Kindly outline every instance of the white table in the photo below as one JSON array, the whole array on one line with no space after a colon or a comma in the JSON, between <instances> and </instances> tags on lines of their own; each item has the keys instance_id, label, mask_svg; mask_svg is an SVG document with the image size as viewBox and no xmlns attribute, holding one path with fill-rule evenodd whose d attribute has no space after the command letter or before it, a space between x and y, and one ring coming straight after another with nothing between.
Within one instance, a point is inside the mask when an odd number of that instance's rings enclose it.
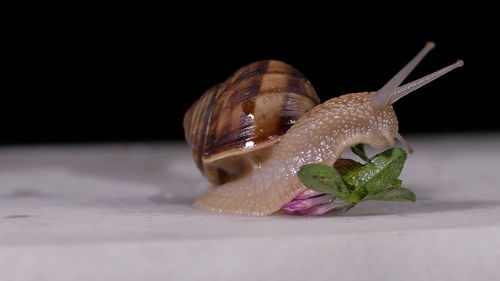
<instances>
[{"instance_id":1,"label":"white table","mask_svg":"<svg viewBox=\"0 0 500 281\"><path fill-rule=\"evenodd\" d=\"M402 175L404 186L411 188L417 195L417 203L379 202L365 202L346 213L312 218L277 215L266 217L245 217L210 214L192 207L193 199L202 192L207 184L196 168L184 143L145 144L71 145L0 147L0 280L261 280L500 280L500 134L420 136L406 137L416 152L409 157Z\"/></svg>"}]
</instances>

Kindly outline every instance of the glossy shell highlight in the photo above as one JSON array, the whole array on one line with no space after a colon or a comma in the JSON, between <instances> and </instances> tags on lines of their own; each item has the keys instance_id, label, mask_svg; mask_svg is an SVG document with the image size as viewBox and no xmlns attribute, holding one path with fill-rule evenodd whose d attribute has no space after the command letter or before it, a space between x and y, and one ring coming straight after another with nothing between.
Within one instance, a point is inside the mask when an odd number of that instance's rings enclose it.
<instances>
[{"instance_id":1,"label":"glossy shell highlight","mask_svg":"<svg viewBox=\"0 0 500 281\"><path fill-rule=\"evenodd\" d=\"M185 137L192 151L193 158L200 170L209 181L215 184L221 184L239 177L263 160L276 141L306 112L317 105L320 101L311 83L298 71L291 66L283 62L274 60L265 60L256 62L240 68L223 83L217 84L205 92L202 97L191 106L184 116Z\"/></svg>"}]
</instances>

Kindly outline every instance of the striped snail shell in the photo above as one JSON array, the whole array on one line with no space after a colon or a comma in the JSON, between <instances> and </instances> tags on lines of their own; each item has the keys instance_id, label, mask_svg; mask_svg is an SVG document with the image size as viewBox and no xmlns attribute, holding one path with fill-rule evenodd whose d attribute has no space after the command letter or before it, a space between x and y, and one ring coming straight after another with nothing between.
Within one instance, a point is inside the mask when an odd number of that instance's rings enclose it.
<instances>
[{"instance_id":1,"label":"striped snail shell","mask_svg":"<svg viewBox=\"0 0 500 281\"><path fill-rule=\"evenodd\" d=\"M281 136L306 112L317 105L320 101L311 83L298 71L288 64L275 60L265 60L252 63L241 68L228 78L225 82L217 84L205 92L202 97L193 104L185 114L183 123L185 132L185 137L192 151L193 158L203 175L211 182L215 184L221 184L239 177L249 171L263 160Z\"/></svg>"}]
</instances>

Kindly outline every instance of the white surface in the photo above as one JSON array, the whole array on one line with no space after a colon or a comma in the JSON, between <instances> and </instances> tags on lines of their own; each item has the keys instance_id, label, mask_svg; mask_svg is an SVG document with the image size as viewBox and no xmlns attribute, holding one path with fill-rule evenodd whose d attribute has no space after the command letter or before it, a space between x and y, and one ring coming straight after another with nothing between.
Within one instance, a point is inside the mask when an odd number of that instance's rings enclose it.
<instances>
[{"instance_id":1,"label":"white surface","mask_svg":"<svg viewBox=\"0 0 500 281\"><path fill-rule=\"evenodd\" d=\"M207 184L196 169L185 144L6 147L0 148L0 280L309 280L500 280L500 183L500 135L408 137L415 150L409 157L402 176L404 186L411 188L417 195L417 203L375 202L362 203L346 213L313 218L274 215L269 217L244 217L210 214L192 207L193 199L202 192Z\"/></svg>"}]
</instances>

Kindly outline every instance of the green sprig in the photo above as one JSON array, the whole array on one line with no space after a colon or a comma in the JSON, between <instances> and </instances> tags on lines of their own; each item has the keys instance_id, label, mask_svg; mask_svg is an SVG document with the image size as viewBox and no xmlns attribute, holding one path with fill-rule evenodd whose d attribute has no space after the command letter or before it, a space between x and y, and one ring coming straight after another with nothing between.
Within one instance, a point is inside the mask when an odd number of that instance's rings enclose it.
<instances>
[{"instance_id":1,"label":"green sprig","mask_svg":"<svg viewBox=\"0 0 500 281\"><path fill-rule=\"evenodd\" d=\"M359 144L352 148L353 152L367 163L362 164L353 160L345 159L340 159L335 163L334 167L322 164L310 164L302 166L297 174L299 178L305 186L316 191L330 194L354 204L364 201L371 200L400 201L413 202L416 200L415 194L410 190L401 186L403 182L398 178L401 173L405 161L407 156L406 152L400 148L391 148L371 158L367 156L363 144Z\"/></svg>"}]
</instances>

